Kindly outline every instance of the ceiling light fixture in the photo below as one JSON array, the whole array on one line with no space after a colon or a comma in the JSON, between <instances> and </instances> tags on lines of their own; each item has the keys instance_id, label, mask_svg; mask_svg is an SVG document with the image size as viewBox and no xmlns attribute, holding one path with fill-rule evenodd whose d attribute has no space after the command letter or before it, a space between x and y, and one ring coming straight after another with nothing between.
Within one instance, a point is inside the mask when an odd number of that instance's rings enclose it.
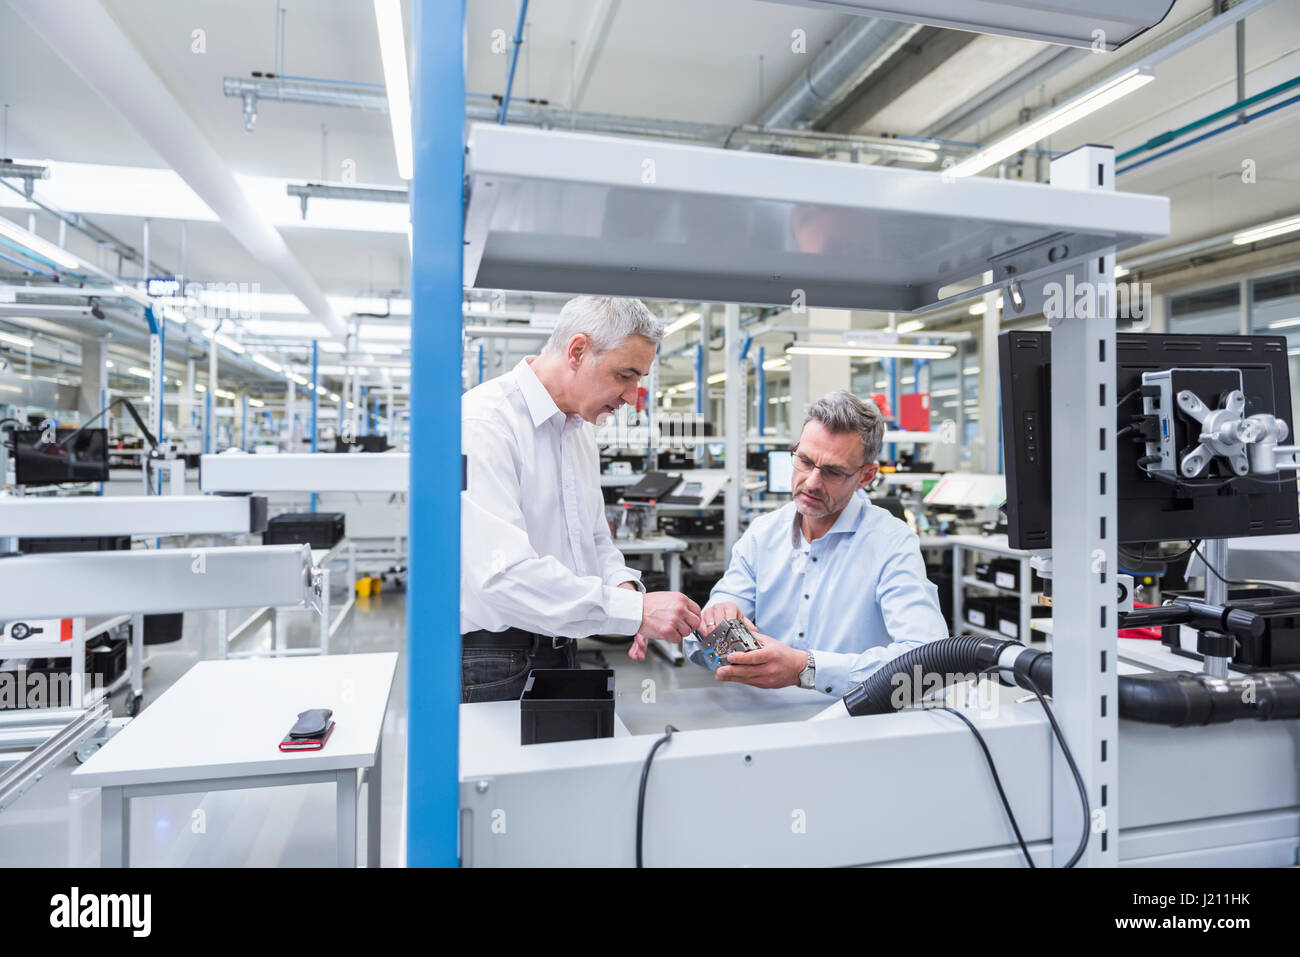
<instances>
[{"instance_id":1,"label":"ceiling light fixture","mask_svg":"<svg viewBox=\"0 0 1300 957\"><path fill-rule=\"evenodd\" d=\"M410 181L413 177L413 153L411 123L411 108L401 5L400 0L374 0L374 7L398 172L400 178Z\"/></svg>"},{"instance_id":2,"label":"ceiling light fixture","mask_svg":"<svg viewBox=\"0 0 1300 957\"><path fill-rule=\"evenodd\" d=\"M800 356L826 356L856 358L893 358L938 359L951 357L956 351L954 346L949 345L897 344L863 345L847 347L841 347L825 345L808 345L795 343L787 347L786 354Z\"/></svg>"},{"instance_id":3,"label":"ceiling light fixture","mask_svg":"<svg viewBox=\"0 0 1300 957\"><path fill-rule=\"evenodd\" d=\"M1232 241L1234 245L1245 245L1283 235L1300 230L1300 216L1290 217L1290 218L1265 224L1236 233L1233 237Z\"/></svg>"},{"instance_id":4,"label":"ceiling light fixture","mask_svg":"<svg viewBox=\"0 0 1300 957\"><path fill-rule=\"evenodd\" d=\"M1018 129L943 172L945 177L963 177L975 174L1019 152L1147 84L1156 77L1151 67L1135 67L1108 80Z\"/></svg>"}]
</instances>

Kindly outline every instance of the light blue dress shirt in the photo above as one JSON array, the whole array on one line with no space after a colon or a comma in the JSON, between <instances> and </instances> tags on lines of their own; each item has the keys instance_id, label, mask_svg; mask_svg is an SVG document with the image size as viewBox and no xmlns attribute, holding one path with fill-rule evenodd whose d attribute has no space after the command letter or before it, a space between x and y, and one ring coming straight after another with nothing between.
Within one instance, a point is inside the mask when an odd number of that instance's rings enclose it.
<instances>
[{"instance_id":1,"label":"light blue dress shirt","mask_svg":"<svg viewBox=\"0 0 1300 957\"><path fill-rule=\"evenodd\" d=\"M794 502L754 520L734 548L727 572L712 590L708 605L732 601L759 631L790 646L814 652L816 689L840 697L887 661L923 643L948 636L935 586L927 579L917 537L907 525L876 505L859 489L827 533L811 543L804 538ZM705 654L694 636L683 639L683 654L707 668Z\"/></svg>"}]
</instances>

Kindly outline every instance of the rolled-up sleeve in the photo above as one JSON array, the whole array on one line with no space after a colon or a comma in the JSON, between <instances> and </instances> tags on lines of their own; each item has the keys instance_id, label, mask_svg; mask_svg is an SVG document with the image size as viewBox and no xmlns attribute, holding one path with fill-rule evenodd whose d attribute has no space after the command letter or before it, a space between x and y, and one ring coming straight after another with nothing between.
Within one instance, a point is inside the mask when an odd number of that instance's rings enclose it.
<instances>
[{"instance_id":1,"label":"rolled-up sleeve","mask_svg":"<svg viewBox=\"0 0 1300 957\"><path fill-rule=\"evenodd\" d=\"M638 592L617 587L619 581L634 580L631 575L617 577L602 551L602 575L578 576L553 557L539 555L529 540L521 507L521 490L511 444L500 428L490 420L470 417L463 420L463 448L468 459L469 487L462 495L462 593L479 603L501 627L513 627L557 637L583 637L594 634L632 635L640 628L642 599Z\"/></svg>"}]
</instances>

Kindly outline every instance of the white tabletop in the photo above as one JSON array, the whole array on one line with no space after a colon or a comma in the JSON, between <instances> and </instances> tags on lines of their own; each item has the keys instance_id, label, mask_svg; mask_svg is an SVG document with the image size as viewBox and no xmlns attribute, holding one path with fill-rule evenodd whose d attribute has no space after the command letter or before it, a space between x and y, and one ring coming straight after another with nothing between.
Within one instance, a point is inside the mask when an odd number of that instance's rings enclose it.
<instances>
[{"instance_id":1,"label":"white tabletop","mask_svg":"<svg viewBox=\"0 0 1300 957\"><path fill-rule=\"evenodd\" d=\"M614 544L624 554L668 552L682 551L686 549L688 543L679 538L661 535L627 539L615 539Z\"/></svg>"},{"instance_id":2,"label":"white tabletop","mask_svg":"<svg viewBox=\"0 0 1300 957\"><path fill-rule=\"evenodd\" d=\"M334 656L200 661L71 775L75 787L101 787L372 767L396 669L396 652ZM286 753L277 748L302 710L332 708L335 730L323 750Z\"/></svg>"}]
</instances>

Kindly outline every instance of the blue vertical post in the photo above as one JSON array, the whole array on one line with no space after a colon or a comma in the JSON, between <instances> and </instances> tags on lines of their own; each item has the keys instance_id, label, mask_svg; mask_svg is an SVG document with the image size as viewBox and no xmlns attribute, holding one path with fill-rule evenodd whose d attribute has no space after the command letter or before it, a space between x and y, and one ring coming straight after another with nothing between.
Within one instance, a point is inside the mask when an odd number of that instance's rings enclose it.
<instances>
[{"instance_id":1,"label":"blue vertical post","mask_svg":"<svg viewBox=\"0 0 1300 957\"><path fill-rule=\"evenodd\" d=\"M412 366L410 404L410 523L407 602L409 717L407 771L407 866L456 866L458 862L460 655L459 619L460 493L462 486L460 400L462 341L462 269L465 106L464 39L465 0L414 4L413 136L416 174L412 184L413 258L412 267Z\"/></svg>"},{"instance_id":2,"label":"blue vertical post","mask_svg":"<svg viewBox=\"0 0 1300 957\"><path fill-rule=\"evenodd\" d=\"M755 372L756 376L756 387L758 404L757 421L758 434L760 438L765 434L767 397L765 367L765 347L760 346L757 351L756 366ZM761 453L766 452L765 444L760 444L757 449Z\"/></svg>"},{"instance_id":3,"label":"blue vertical post","mask_svg":"<svg viewBox=\"0 0 1300 957\"><path fill-rule=\"evenodd\" d=\"M702 416L705 411L705 404L707 400L706 391L706 358L705 347L702 343L696 346L694 365L694 369L696 389L696 412Z\"/></svg>"},{"instance_id":4,"label":"blue vertical post","mask_svg":"<svg viewBox=\"0 0 1300 957\"><path fill-rule=\"evenodd\" d=\"M241 437L240 446L241 450L247 451L248 446L247 437L248 401L248 395L245 393L241 395Z\"/></svg>"},{"instance_id":5,"label":"blue vertical post","mask_svg":"<svg viewBox=\"0 0 1300 957\"><path fill-rule=\"evenodd\" d=\"M311 400L311 422L310 451L315 454L318 450L318 411L319 407L318 376L318 341L313 339L312 348ZM317 510L317 493L313 492L311 496L310 511L314 514ZM340 411L340 427L342 413Z\"/></svg>"},{"instance_id":6,"label":"blue vertical post","mask_svg":"<svg viewBox=\"0 0 1300 957\"><path fill-rule=\"evenodd\" d=\"M212 444L213 437L212 430L212 420L214 403L213 390L210 384L204 395L205 400L204 407L204 452L209 454L213 451Z\"/></svg>"},{"instance_id":7,"label":"blue vertical post","mask_svg":"<svg viewBox=\"0 0 1300 957\"><path fill-rule=\"evenodd\" d=\"M154 314L152 305L149 310L151 316L156 316L155 320L159 339L159 371L158 380L155 385L158 390L158 419L155 424L157 440L161 444L164 439L165 407L165 367L166 345L166 321L160 314ZM157 475L157 491L161 496L163 487L163 480L161 470ZM156 539L156 547L160 547L160 539Z\"/></svg>"},{"instance_id":8,"label":"blue vertical post","mask_svg":"<svg viewBox=\"0 0 1300 957\"><path fill-rule=\"evenodd\" d=\"M477 381L480 385L484 380L484 346L480 343L477 348L477 367L478 377Z\"/></svg>"}]
</instances>

